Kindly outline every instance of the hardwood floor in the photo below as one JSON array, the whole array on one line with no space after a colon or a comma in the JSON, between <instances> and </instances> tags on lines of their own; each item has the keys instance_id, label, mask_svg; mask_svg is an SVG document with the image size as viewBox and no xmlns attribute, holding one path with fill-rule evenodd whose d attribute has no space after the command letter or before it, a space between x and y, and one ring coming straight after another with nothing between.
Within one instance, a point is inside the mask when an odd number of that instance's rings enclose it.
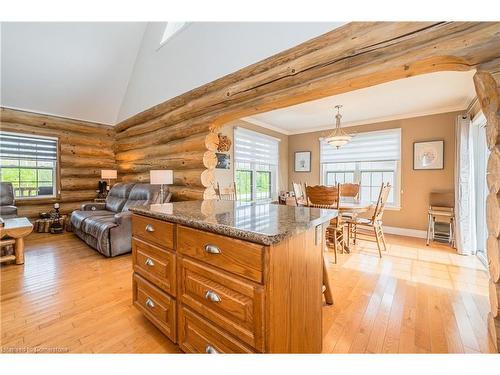
<instances>
[{"instance_id":1,"label":"hardwood floor","mask_svg":"<svg viewBox=\"0 0 500 375\"><path fill-rule=\"evenodd\" d=\"M423 240L388 235L389 251L379 260L374 244L362 242L354 248L352 254L339 254L339 264L330 264L335 305L325 307L323 316L324 352L340 353L489 352L494 350L488 338L485 319L489 308L487 284L487 275L481 263L474 257L460 257L444 245L426 248ZM62 235L32 234L27 238L25 265L1 265L1 346L4 353L15 350L23 352L144 353L175 353L179 350L172 344L131 305L131 259L130 254L107 260L71 234Z\"/></svg>"},{"instance_id":2,"label":"hardwood floor","mask_svg":"<svg viewBox=\"0 0 500 375\"><path fill-rule=\"evenodd\" d=\"M424 239L386 235L388 242L388 253L383 252L383 259L379 258L375 243L360 241L352 250L352 254L338 254L338 264L330 264L330 275L333 280L334 306L325 306L323 322L324 342L323 351L334 353L461 353L496 352L487 332L487 315L489 311L488 290L488 275L478 258L461 256L447 246L438 243L426 248Z\"/></svg>"}]
</instances>

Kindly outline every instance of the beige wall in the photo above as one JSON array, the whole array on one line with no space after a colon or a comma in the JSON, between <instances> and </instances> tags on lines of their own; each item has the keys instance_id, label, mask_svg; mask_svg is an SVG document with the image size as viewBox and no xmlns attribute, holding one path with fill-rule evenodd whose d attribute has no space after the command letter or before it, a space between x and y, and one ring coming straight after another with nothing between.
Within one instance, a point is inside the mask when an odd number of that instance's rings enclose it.
<instances>
[{"instance_id":1,"label":"beige wall","mask_svg":"<svg viewBox=\"0 0 500 375\"><path fill-rule=\"evenodd\" d=\"M346 128L351 133L397 128L401 128L402 134L401 179L401 210L387 210L384 216L384 224L389 226L422 230L426 230L427 224L427 213L429 193L436 190L453 190L454 186L455 128L455 118L460 112L447 113L372 124ZM289 174L289 189L293 181L300 182L305 182L312 185L320 183L319 146L319 138L324 136L327 132L315 132L288 136ZM413 142L428 140L444 140L444 170L413 170ZM311 151L311 173L294 172L294 155L295 151Z\"/></svg>"},{"instance_id":2,"label":"beige wall","mask_svg":"<svg viewBox=\"0 0 500 375\"><path fill-rule=\"evenodd\" d=\"M278 191L288 190L288 136L247 122L240 120L228 124L223 127L220 132L231 139L231 148L229 153L231 162L230 169L215 169L215 180L222 186L229 186L234 180L234 127L241 127L280 139L279 146L278 186Z\"/></svg>"}]
</instances>

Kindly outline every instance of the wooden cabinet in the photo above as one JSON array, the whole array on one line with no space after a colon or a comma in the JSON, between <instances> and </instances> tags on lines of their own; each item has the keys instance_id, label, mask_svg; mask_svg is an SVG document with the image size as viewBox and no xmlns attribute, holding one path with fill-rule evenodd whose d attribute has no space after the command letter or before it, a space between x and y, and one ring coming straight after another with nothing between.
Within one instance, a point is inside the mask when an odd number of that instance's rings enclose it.
<instances>
[{"instance_id":1,"label":"wooden cabinet","mask_svg":"<svg viewBox=\"0 0 500 375\"><path fill-rule=\"evenodd\" d=\"M176 296L176 258L174 253L163 249L138 239L134 237L132 244L133 267L134 271L172 296Z\"/></svg>"},{"instance_id":2,"label":"wooden cabinet","mask_svg":"<svg viewBox=\"0 0 500 375\"><path fill-rule=\"evenodd\" d=\"M182 226L177 226L177 246L179 253L192 257L202 262L210 264L224 270L257 282L262 282L264 246L203 231Z\"/></svg>"},{"instance_id":3,"label":"wooden cabinet","mask_svg":"<svg viewBox=\"0 0 500 375\"><path fill-rule=\"evenodd\" d=\"M180 262L179 301L213 322L246 343L261 351L264 351L263 340L263 318L264 288L260 285L244 281L210 267L184 258Z\"/></svg>"},{"instance_id":4,"label":"wooden cabinet","mask_svg":"<svg viewBox=\"0 0 500 375\"><path fill-rule=\"evenodd\" d=\"M179 309L179 344L182 350L189 353L205 353L209 354L226 353L251 353L255 351L240 342L198 315L183 307Z\"/></svg>"},{"instance_id":5,"label":"wooden cabinet","mask_svg":"<svg viewBox=\"0 0 500 375\"><path fill-rule=\"evenodd\" d=\"M138 215L132 215L132 235L147 242L155 244L165 248L174 249L174 224L151 218Z\"/></svg>"},{"instance_id":6,"label":"wooden cabinet","mask_svg":"<svg viewBox=\"0 0 500 375\"><path fill-rule=\"evenodd\" d=\"M320 231L313 228L284 240L276 245L266 246L134 214L133 219L133 261L134 305L173 342L177 342L182 350L193 353L316 353L321 352L322 335L321 330L323 240Z\"/></svg>"},{"instance_id":7,"label":"wooden cabinet","mask_svg":"<svg viewBox=\"0 0 500 375\"><path fill-rule=\"evenodd\" d=\"M152 321L166 336L174 342L176 342L176 304L175 300L147 281L138 275L134 273L133 282L133 301L135 306L144 313L146 317Z\"/></svg>"}]
</instances>

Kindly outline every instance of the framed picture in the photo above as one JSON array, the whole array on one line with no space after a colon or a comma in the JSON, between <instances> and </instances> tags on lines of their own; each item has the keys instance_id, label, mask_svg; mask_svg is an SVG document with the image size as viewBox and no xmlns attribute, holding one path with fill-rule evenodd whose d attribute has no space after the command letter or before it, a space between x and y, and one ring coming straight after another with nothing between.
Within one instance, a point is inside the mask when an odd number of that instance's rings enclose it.
<instances>
[{"instance_id":1,"label":"framed picture","mask_svg":"<svg viewBox=\"0 0 500 375\"><path fill-rule=\"evenodd\" d=\"M217 161L216 169L230 169L230 156L229 154L221 153L216 153Z\"/></svg>"},{"instance_id":2,"label":"framed picture","mask_svg":"<svg viewBox=\"0 0 500 375\"><path fill-rule=\"evenodd\" d=\"M310 172L311 170L311 152L309 151L297 151L299 152L295 152L295 172Z\"/></svg>"},{"instance_id":3,"label":"framed picture","mask_svg":"<svg viewBox=\"0 0 500 375\"><path fill-rule=\"evenodd\" d=\"M414 145L414 157L413 170L433 170L444 169L444 140L439 140L437 141L415 142Z\"/></svg>"}]
</instances>

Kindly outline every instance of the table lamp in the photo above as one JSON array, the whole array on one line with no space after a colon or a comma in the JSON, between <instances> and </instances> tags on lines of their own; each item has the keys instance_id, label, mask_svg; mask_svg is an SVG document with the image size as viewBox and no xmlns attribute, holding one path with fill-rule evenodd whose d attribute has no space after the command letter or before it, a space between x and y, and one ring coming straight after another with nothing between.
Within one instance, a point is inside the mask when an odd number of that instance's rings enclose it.
<instances>
[{"instance_id":1,"label":"table lamp","mask_svg":"<svg viewBox=\"0 0 500 375\"><path fill-rule=\"evenodd\" d=\"M112 179L117 179L117 171L115 170L101 170L101 179L106 180L107 180L108 184L105 189L109 191L111 182L109 181Z\"/></svg>"},{"instance_id":2,"label":"table lamp","mask_svg":"<svg viewBox=\"0 0 500 375\"><path fill-rule=\"evenodd\" d=\"M160 196L160 202L164 204L164 190L163 185L168 185L173 183L173 171L171 170L151 170L150 173L150 183L154 185L161 185Z\"/></svg>"}]
</instances>

